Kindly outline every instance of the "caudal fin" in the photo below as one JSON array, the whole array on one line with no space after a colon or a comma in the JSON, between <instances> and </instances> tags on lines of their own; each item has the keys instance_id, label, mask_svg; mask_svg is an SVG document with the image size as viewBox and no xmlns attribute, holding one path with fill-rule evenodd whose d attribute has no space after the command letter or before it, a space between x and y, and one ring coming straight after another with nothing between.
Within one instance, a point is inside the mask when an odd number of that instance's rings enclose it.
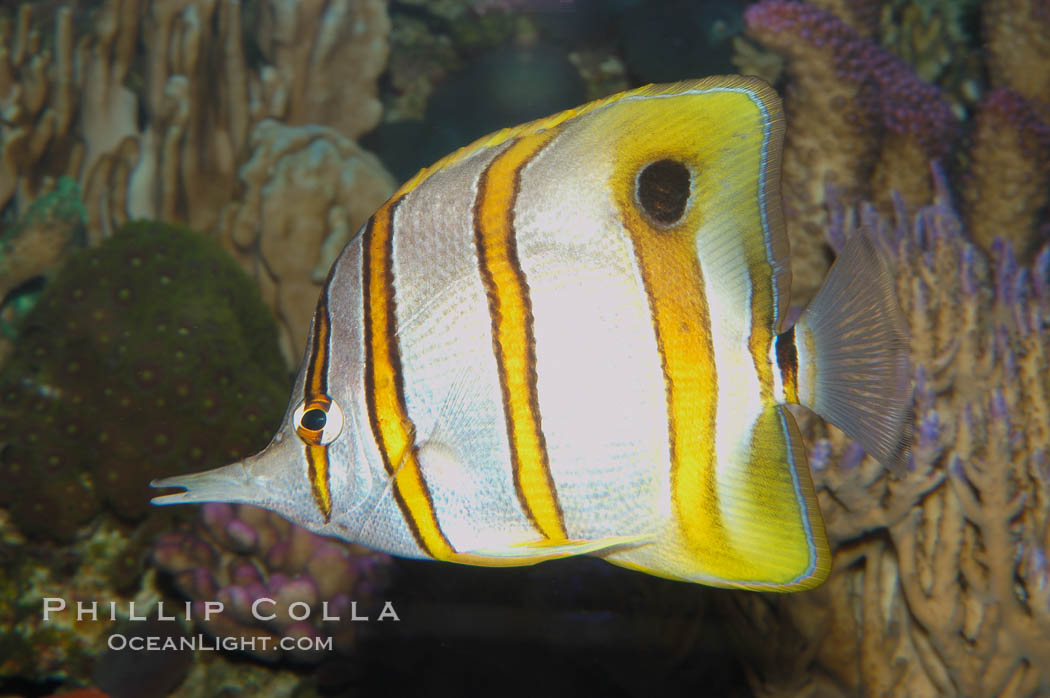
<instances>
[{"instance_id":1,"label":"caudal fin","mask_svg":"<svg viewBox=\"0 0 1050 698\"><path fill-rule=\"evenodd\" d=\"M905 468L911 443L912 405L907 331L897 302L893 278L886 262L862 232L850 239L832 267L824 284L794 327L798 359L798 401L844 431L875 458L899 474Z\"/></svg>"}]
</instances>

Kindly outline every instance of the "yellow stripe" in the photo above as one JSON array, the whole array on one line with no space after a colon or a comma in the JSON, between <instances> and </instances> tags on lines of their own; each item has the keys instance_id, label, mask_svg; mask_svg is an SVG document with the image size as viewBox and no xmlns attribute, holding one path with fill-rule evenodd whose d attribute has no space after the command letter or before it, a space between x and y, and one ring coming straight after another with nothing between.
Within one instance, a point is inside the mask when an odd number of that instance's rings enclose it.
<instances>
[{"instance_id":1,"label":"yellow stripe","mask_svg":"<svg viewBox=\"0 0 1050 698\"><path fill-rule=\"evenodd\" d=\"M322 445L306 444L308 464L314 498L324 517L326 524L330 519L332 505L329 478L329 464L327 452L327 446Z\"/></svg>"},{"instance_id":2,"label":"yellow stripe","mask_svg":"<svg viewBox=\"0 0 1050 698\"><path fill-rule=\"evenodd\" d=\"M428 488L421 473L414 441L414 426L408 416L405 405L399 349L396 338L397 326L392 267L392 216L401 200L399 195L379 209L367 225L363 240L365 259L363 266L364 321L366 362L366 397L371 427L388 474L393 478L395 498L421 549L435 559L449 559L456 553L438 524Z\"/></svg>"},{"instance_id":3,"label":"yellow stripe","mask_svg":"<svg viewBox=\"0 0 1050 698\"><path fill-rule=\"evenodd\" d=\"M513 217L522 169L556 134L555 129L523 136L492 161L480 180L474 212L475 235L478 248L479 268L486 290L492 323L493 349L497 363L516 489L523 508L539 531L550 541L566 540L564 520L551 474L538 405L535 346L532 309L528 287L518 259Z\"/></svg>"},{"instance_id":4,"label":"yellow stripe","mask_svg":"<svg viewBox=\"0 0 1050 698\"><path fill-rule=\"evenodd\" d=\"M327 393L327 379L330 339L330 318L328 312L328 295L327 283L319 301L314 318L312 349L304 390L304 400L307 405L313 402L330 404L331 400ZM309 477L314 499L326 522L330 521L331 511L331 497L327 446L317 444L305 443Z\"/></svg>"},{"instance_id":5,"label":"yellow stripe","mask_svg":"<svg viewBox=\"0 0 1050 698\"><path fill-rule=\"evenodd\" d=\"M611 183L621 218L630 235L648 299L665 381L668 416L672 499L682 531L693 544L704 549L715 547L725 550L727 545L717 495L714 444L718 388L713 345L710 327L711 319L696 248L696 232L701 226L700 213L695 205L677 225L657 228L640 214L634 195L635 175L642 165L629 157L614 172ZM662 154L649 156L648 161L659 160Z\"/></svg>"},{"instance_id":6,"label":"yellow stripe","mask_svg":"<svg viewBox=\"0 0 1050 698\"><path fill-rule=\"evenodd\" d=\"M749 340L749 348L759 381L760 391L760 398L765 406L772 406L775 402L773 391L773 367L770 360L770 353L774 336L772 330L772 302L771 283L767 283L771 274L763 273L769 266L764 260L760 262L750 262L748 270L752 299L750 317L752 325Z\"/></svg>"},{"instance_id":7,"label":"yellow stripe","mask_svg":"<svg viewBox=\"0 0 1050 698\"><path fill-rule=\"evenodd\" d=\"M315 312L313 329L314 333L311 356L304 388L304 399L308 402L319 396L327 397L327 374L329 353L330 331L330 319L328 313L327 285L320 298Z\"/></svg>"}]
</instances>

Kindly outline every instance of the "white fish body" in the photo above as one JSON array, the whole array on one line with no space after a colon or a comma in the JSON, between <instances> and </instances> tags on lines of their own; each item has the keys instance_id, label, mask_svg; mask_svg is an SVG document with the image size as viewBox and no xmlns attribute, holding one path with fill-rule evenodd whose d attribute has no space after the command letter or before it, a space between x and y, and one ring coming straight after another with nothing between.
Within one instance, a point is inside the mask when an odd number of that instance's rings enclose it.
<instances>
[{"instance_id":1,"label":"white fish body","mask_svg":"<svg viewBox=\"0 0 1050 698\"><path fill-rule=\"evenodd\" d=\"M214 471L159 480L154 485L188 490L153 500L160 504L212 501L246 502L274 510L302 526L398 555L488 565L526 564L572 554L591 554L659 576L720 586L786 590L814 587L827 575L830 557L801 438L786 403L803 403L842 427L884 462L901 461L907 446L908 386L907 345L888 272L869 244L858 238L844 252L824 288L794 328L784 328L790 277L778 190L783 118L776 93L756 78L718 77L632 91L486 137L438 162L401 187L343 250L325 284L287 414L272 443L258 455Z\"/></svg>"}]
</instances>

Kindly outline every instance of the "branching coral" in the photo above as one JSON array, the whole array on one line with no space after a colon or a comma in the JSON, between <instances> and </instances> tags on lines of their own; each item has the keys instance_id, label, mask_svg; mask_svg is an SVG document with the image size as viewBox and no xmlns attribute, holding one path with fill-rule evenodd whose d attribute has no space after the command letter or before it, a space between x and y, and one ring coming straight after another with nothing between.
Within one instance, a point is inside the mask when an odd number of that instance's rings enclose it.
<instances>
[{"instance_id":1,"label":"branching coral","mask_svg":"<svg viewBox=\"0 0 1050 698\"><path fill-rule=\"evenodd\" d=\"M974 20L981 0L887 0L882 3L877 39L881 45L910 65L922 80L938 86L957 114L964 114L980 95L983 68L981 51L975 37Z\"/></svg>"},{"instance_id":2,"label":"branching coral","mask_svg":"<svg viewBox=\"0 0 1050 698\"><path fill-rule=\"evenodd\" d=\"M376 617L373 607L377 592L384 586L389 557L341 541L327 539L292 524L273 513L251 505L204 504L199 522L192 531L167 534L157 540L153 555L157 566L171 574L179 591L195 601L197 621L215 637L266 637L269 641L256 643L252 652L258 659L275 660L286 654L277 642L281 637L300 638L332 637L338 650L347 654L352 649L355 634L352 618ZM206 600L224 603L224 611L205 620L203 605ZM291 653L302 661L320 661L318 653Z\"/></svg>"},{"instance_id":3,"label":"branching coral","mask_svg":"<svg viewBox=\"0 0 1050 698\"><path fill-rule=\"evenodd\" d=\"M788 229L793 251L794 296L807 298L815 289L826 268L822 237L826 223L825 190L833 186L847 202L872 197L886 208L892 190L906 192L912 205L925 199L929 189L920 174L929 160L943 155L955 134L956 120L936 89L920 81L905 64L863 37L832 13L804 3L785 0L766 0L750 7L745 16L749 35L786 56L788 81L784 102L789 124L784 159L784 190Z\"/></svg>"},{"instance_id":4,"label":"branching coral","mask_svg":"<svg viewBox=\"0 0 1050 698\"><path fill-rule=\"evenodd\" d=\"M23 209L48 187L47 175L56 178L61 175L76 175L82 161L83 149L71 132L75 119L77 95L74 83L74 41L71 9L61 9L56 13L52 34L44 36L32 26L32 6L23 4L14 18L0 18L0 209L16 194L23 203Z\"/></svg>"},{"instance_id":5,"label":"branching coral","mask_svg":"<svg viewBox=\"0 0 1050 698\"><path fill-rule=\"evenodd\" d=\"M82 36L75 35L71 9L61 8L50 18L24 3L14 19L0 25L0 204L21 212L48 190L57 175L70 174L82 184L90 241L96 243L128 220L142 218L189 223L192 227L241 244L233 249L254 272L283 324L282 346L291 363L296 362L322 278L342 243L391 192L394 184L380 164L349 141L375 125L381 116L375 83L387 60L389 24L384 0L268 0L248 6L227 0L153 0L143 3L103 0L91 13ZM284 159L276 174L281 183L266 195L270 220L249 217L263 214L260 187L270 181L264 169L278 158ZM315 167L300 159L299 179L288 178L290 154L295 147L321 160ZM252 202L237 201L234 214L222 212L235 198L242 182ZM310 135L290 139L281 122L304 127ZM239 226L235 233L222 227L228 224Z\"/></svg>"},{"instance_id":6,"label":"branching coral","mask_svg":"<svg viewBox=\"0 0 1050 698\"><path fill-rule=\"evenodd\" d=\"M77 177L85 192L90 230L95 238L106 235L131 217L187 222L197 229L210 230L235 189L237 168L248 152L251 127L265 118L330 125L351 139L376 124L381 114L374 83L386 62L389 25L383 0L317 2L269 0L252 7L251 21L245 26L242 3L210 0L154 0L144 3L104 0L95 10L87 33L75 37L69 8L57 11L51 35L36 26L31 5L23 4L15 20L0 25L0 106L6 123L0 141L0 209L11 201L21 210L38 195L42 182L64 173ZM248 43L263 54L258 64L248 59Z\"/></svg>"},{"instance_id":7,"label":"branching coral","mask_svg":"<svg viewBox=\"0 0 1050 698\"><path fill-rule=\"evenodd\" d=\"M1040 243L1050 239L1050 230L1040 229L1050 225L1050 221L1043 223L1042 218L1050 201L1050 111L1045 119L1040 117L1037 107L1020 95L1005 87L990 92L982 99L976 115L971 138L973 144L969 153L972 164L965 174L962 194L969 230L974 240L989 250L996 237L1003 236L1014 247L1014 251L1026 259Z\"/></svg>"},{"instance_id":8,"label":"branching coral","mask_svg":"<svg viewBox=\"0 0 1050 698\"><path fill-rule=\"evenodd\" d=\"M958 170L970 235L987 249L995 235L1005 235L1025 260L1050 237L1046 216L1048 177L1047 125L1050 119L1050 5L1044 0L994 0L981 6L982 31L988 46L986 66L978 65L979 55L970 50L963 15L976 17L977 8L962 4L900 0L884 5L879 35L861 39L870 22L858 21L858 7L866 17L870 4L824 0L810 4L788 0L765 0L750 8L747 15L750 36L787 57L786 107L789 125L784 162L784 186L788 228L793 248L796 297L807 298L824 275L825 192L831 187L843 201L874 200L883 213L889 213L894 191L912 208L928 199L931 193L924 174L928 161L938 158ZM964 157L953 157L949 148L959 128L953 113L964 115L974 108L977 116L969 121L971 149ZM911 67L880 50L874 42L886 44L913 63ZM981 98L979 78L986 71L992 90ZM913 70L951 91L948 95L915 77Z\"/></svg>"},{"instance_id":9,"label":"branching coral","mask_svg":"<svg viewBox=\"0 0 1050 698\"><path fill-rule=\"evenodd\" d=\"M777 695L809 682L809 689L852 695L1037 696L1050 691L1050 458L1050 375L1046 370L1050 340L1050 247L1044 249L1029 268L1018 264L1008 246L997 241L988 257L964 238L961 220L951 206L943 179L938 177L937 202L919 210L911 224L902 204L894 226L869 207L862 211L860 227L879 242L896 265L898 293L911 330L915 386L916 443L908 472L897 480L838 431L816 424L809 432L817 437L810 456L835 555L834 572L825 587L815 593L769 601L748 597L735 598L748 617L768 620L770 602L786 627L763 626L773 633L803 635L806 652L795 656L794 666L812 672L806 679L799 672L778 682L755 681L760 694ZM832 243L856 225L832 228ZM850 222L839 210L833 220Z\"/></svg>"},{"instance_id":10,"label":"branching coral","mask_svg":"<svg viewBox=\"0 0 1050 698\"><path fill-rule=\"evenodd\" d=\"M989 0L983 4L982 27L987 46L989 80L993 86L1009 88L1029 100L1042 102L1046 109L1050 92L1050 3L1045 0Z\"/></svg>"}]
</instances>

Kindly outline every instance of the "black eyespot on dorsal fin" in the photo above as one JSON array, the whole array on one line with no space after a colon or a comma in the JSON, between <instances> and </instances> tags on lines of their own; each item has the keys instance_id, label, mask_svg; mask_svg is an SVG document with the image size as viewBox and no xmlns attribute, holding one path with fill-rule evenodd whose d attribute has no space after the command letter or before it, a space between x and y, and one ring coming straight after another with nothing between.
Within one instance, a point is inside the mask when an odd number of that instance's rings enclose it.
<instances>
[{"instance_id":1,"label":"black eyespot on dorsal fin","mask_svg":"<svg viewBox=\"0 0 1050 698\"><path fill-rule=\"evenodd\" d=\"M646 166L638 175L636 187L636 194L638 202L647 215L662 225L672 225L682 218L691 192L691 174L688 168L680 162L669 159L661 159Z\"/></svg>"}]
</instances>

